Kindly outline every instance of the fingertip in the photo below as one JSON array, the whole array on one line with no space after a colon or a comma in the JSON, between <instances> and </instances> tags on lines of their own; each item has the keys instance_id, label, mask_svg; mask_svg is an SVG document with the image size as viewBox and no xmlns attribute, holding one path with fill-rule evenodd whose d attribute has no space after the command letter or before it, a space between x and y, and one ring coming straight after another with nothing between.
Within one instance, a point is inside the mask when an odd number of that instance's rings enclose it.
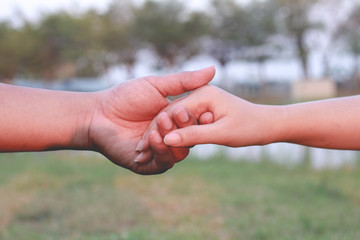
<instances>
[{"instance_id":1,"label":"fingertip","mask_svg":"<svg viewBox=\"0 0 360 240\"><path fill-rule=\"evenodd\" d=\"M176 106L173 111L173 115L176 121L183 123L184 123L188 122L190 118L189 115L185 109L184 106L180 105L178 106Z\"/></svg>"},{"instance_id":2,"label":"fingertip","mask_svg":"<svg viewBox=\"0 0 360 240\"><path fill-rule=\"evenodd\" d=\"M181 137L178 133L174 132L172 132L168 134L164 137L164 143L169 146L178 146L181 142Z\"/></svg>"},{"instance_id":3,"label":"fingertip","mask_svg":"<svg viewBox=\"0 0 360 240\"><path fill-rule=\"evenodd\" d=\"M198 71L208 72L213 74L214 76L216 72L216 69L214 65L211 66L209 66L199 70Z\"/></svg>"},{"instance_id":4,"label":"fingertip","mask_svg":"<svg viewBox=\"0 0 360 240\"><path fill-rule=\"evenodd\" d=\"M156 154L163 154L168 153L169 149L169 148L164 142L162 137L159 132L160 131L154 130L153 130L150 135L150 144L152 149L155 153Z\"/></svg>"},{"instance_id":5,"label":"fingertip","mask_svg":"<svg viewBox=\"0 0 360 240\"><path fill-rule=\"evenodd\" d=\"M156 118L157 127L163 132L171 130L173 127L173 123L168 113L166 112L161 112L158 116L157 120Z\"/></svg>"},{"instance_id":6,"label":"fingertip","mask_svg":"<svg viewBox=\"0 0 360 240\"><path fill-rule=\"evenodd\" d=\"M158 131L157 130L153 130L150 135L150 142L153 150L155 154L155 159L157 159L157 162L161 162L162 165L164 161L165 163L169 161L169 156L172 155L175 163L180 161L186 158L189 153L189 148L186 148L170 147L165 144L162 137Z\"/></svg>"},{"instance_id":7,"label":"fingertip","mask_svg":"<svg viewBox=\"0 0 360 240\"><path fill-rule=\"evenodd\" d=\"M150 151L145 151L140 153L134 160L135 163L140 164L144 164L150 161L153 157L153 152L149 150Z\"/></svg>"},{"instance_id":8,"label":"fingertip","mask_svg":"<svg viewBox=\"0 0 360 240\"><path fill-rule=\"evenodd\" d=\"M134 162L139 163L140 163L141 160L143 155L143 152L139 153L139 154L134 160Z\"/></svg>"},{"instance_id":9,"label":"fingertip","mask_svg":"<svg viewBox=\"0 0 360 240\"><path fill-rule=\"evenodd\" d=\"M142 152L146 151L150 149L150 145L148 137L144 139L143 138Z\"/></svg>"},{"instance_id":10,"label":"fingertip","mask_svg":"<svg viewBox=\"0 0 360 240\"><path fill-rule=\"evenodd\" d=\"M150 141L153 143L158 144L162 144L163 142L163 140L159 132L160 131L154 130L150 133Z\"/></svg>"},{"instance_id":11,"label":"fingertip","mask_svg":"<svg viewBox=\"0 0 360 240\"><path fill-rule=\"evenodd\" d=\"M206 113L201 114L199 118L199 124L203 125L206 124L210 124L214 122L214 117L213 113L209 112L204 112Z\"/></svg>"},{"instance_id":12,"label":"fingertip","mask_svg":"<svg viewBox=\"0 0 360 240\"><path fill-rule=\"evenodd\" d=\"M140 152L139 153L143 151L144 140L142 138L137 145L135 149L136 152Z\"/></svg>"},{"instance_id":13,"label":"fingertip","mask_svg":"<svg viewBox=\"0 0 360 240\"><path fill-rule=\"evenodd\" d=\"M182 80L182 87L187 91L194 90L207 84L214 78L215 74L215 68L214 66L210 66L199 70L185 73L184 77Z\"/></svg>"},{"instance_id":14,"label":"fingertip","mask_svg":"<svg viewBox=\"0 0 360 240\"><path fill-rule=\"evenodd\" d=\"M167 118L165 117L169 115L168 114L167 112L161 112L160 114L159 112L157 119Z\"/></svg>"},{"instance_id":15,"label":"fingertip","mask_svg":"<svg viewBox=\"0 0 360 240\"><path fill-rule=\"evenodd\" d=\"M173 154L174 158L174 159L176 163L181 161L185 159L189 154L190 152L190 148L186 147L172 147L170 148Z\"/></svg>"},{"instance_id":16,"label":"fingertip","mask_svg":"<svg viewBox=\"0 0 360 240\"><path fill-rule=\"evenodd\" d=\"M216 70L214 66L211 66L204 68L200 70L199 69L199 73L200 73L202 77L206 77L204 79L206 82L207 83L211 81L214 77L216 73Z\"/></svg>"}]
</instances>

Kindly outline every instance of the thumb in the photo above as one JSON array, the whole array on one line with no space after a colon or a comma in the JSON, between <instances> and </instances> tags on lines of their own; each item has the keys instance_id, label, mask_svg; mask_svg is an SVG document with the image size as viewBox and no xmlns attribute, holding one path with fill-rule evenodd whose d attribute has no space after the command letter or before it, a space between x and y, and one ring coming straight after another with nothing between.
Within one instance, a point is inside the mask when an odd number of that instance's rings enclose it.
<instances>
[{"instance_id":1,"label":"thumb","mask_svg":"<svg viewBox=\"0 0 360 240\"><path fill-rule=\"evenodd\" d=\"M177 147L183 147L196 145L201 144L216 143L217 141L216 134L215 134L217 128L215 123L211 124L201 125L193 125L179 129L173 131L164 136L164 141L168 146Z\"/></svg>"},{"instance_id":2,"label":"thumb","mask_svg":"<svg viewBox=\"0 0 360 240\"><path fill-rule=\"evenodd\" d=\"M212 80L215 74L215 67L209 67L204 69L196 71L191 71L178 73L164 76L160 77L147 77L147 81L161 93L164 97L173 95L171 96L179 95L198 88L207 84Z\"/></svg>"}]
</instances>

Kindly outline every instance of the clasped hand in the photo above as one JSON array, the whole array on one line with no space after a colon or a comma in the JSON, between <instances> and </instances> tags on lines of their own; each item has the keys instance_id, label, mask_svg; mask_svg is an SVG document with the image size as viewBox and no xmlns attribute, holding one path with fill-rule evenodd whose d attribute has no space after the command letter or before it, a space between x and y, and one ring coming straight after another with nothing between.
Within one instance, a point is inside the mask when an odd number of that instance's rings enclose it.
<instances>
[{"instance_id":1,"label":"clasped hand","mask_svg":"<svg viewBox=\"0 0 360 240\"><path fill-rule=\"evenodd\" d=\"M165 115L160 114L156 119L156 116L167 108L171 102L167 98L167 96L179 95L198 88L207 84L214 77L215 69L211 67L200 71L186 72L160 77L147 77L129 81L104 91L98 92L97 97L96 106L93 112L89 126L89 148L94 149L104 155L113 162L136 173L143 174L156 174L164 172L169 169L177 162L185 158L189 153L189 148L185 147L169 147L164 144L163 139L164 135L178 127L184 127L198 123L191 113L185 113L180 109L177 120L176 125ZM211 120L204 118L203 123Z\"/></svg>"}]
</instances>

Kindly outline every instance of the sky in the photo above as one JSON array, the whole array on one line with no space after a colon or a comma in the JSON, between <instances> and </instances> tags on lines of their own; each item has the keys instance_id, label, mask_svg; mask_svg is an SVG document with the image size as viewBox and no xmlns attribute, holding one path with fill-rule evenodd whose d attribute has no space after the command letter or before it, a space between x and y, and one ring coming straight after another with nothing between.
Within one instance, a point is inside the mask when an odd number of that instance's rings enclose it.
<instances>
[{"instance_id":1,"label":"sky","mask_svg":"<svg viewBox=\"0 0 360 240\"><path fill-rule=\"evenodd\" d=\"M0 20L10 20L15 23L18 23L20 13L24 17L29 20L37 20L41 15L43 13L53 12L62 9L69 10L70 12L74 12L83 11L90 8L96 8L100 10L105 10L106 8L112 0L0 0ZM203 8L203 7L207 1L205 0L192 0L187 3L191 8L196 9ZM135 0L139 2L144 0L142 0Z\"/></svg>"}]
</instances>

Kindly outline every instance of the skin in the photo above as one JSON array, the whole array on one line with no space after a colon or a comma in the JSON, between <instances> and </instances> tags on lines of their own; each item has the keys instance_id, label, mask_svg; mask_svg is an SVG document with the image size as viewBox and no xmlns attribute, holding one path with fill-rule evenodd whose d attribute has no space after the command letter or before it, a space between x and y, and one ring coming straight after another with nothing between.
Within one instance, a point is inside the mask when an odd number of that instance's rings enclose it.
<instances>
[{"instance_id":1,"label":"skin","mask_svg":"<svg viewBox=\"0 0 360 240\"><path fill-rule=\"evenodd\" d=\"M164 143L163 139L165 135L171 132L176 129L183 128L193 125L199 125L209 124L214 121L213 114L209 112L206 112L201 115L197 121L195 116L189 111L180 105L172 108L172 117L168 114L166 109L157 116L149 126L141 141L143 143L143 147L140 151L146 151L149 149L156 149L156 152L160 152L163 153L163 157L168 157L168 155L173 155L174 157L182 155L186 153L185 157L181 158L181 160L185 158L189 153L190 149L194 146L180 147L173 147L169 146ZM149 161L149 159L143 159L138 163L145 163ZM171 106L174 103L171 103L167 108ZM152 143L156 142L156 144Z\"/></svg>"},{"instance_id":2,"label":"skin","mask_svg":"<svg viewBox=\"0 0 360 240\"><path fill-rule=\"evenodd\" d=\"M164 172L173 166L177 162L186 157L189 152L188 148L176 148L176 151L164 145L162 138L155 124L151 124L156 116L171 103L166 97L170 95L178 95L205 85L214 77L215 69L212 67L198 71L174 74L161 77L147 77L129 81L107 90L93 93L82 93L55 91L36 89L0 84L0 152L36 151L67 149L91 150L100 152L110 160L118 165L140 174L156 174ZM147 130L149 134L149 148L145 150L141 140ZM198 122L190 117L188 122L183 123L182 128Z\"/></svg>"},{"instance_id":3,"label":"skin","mask_svg":"<svg viewBox=\"0 0 360 240\"><path fill-rule=\"evenodd\" d=\"M194 115L183 107L179 106L180 107L175 108L173 114L173 119L165 112L160 113L150 128L152 132L145 134L145 135L142 141L150 143L145 147L148 149L152 149L158 153L162 153L162 158L168 158L169 155L173 155L175 159L180 159L174 161L176 162L182 160L189 154L190 148L193 146L185 147L170 147L165 144L163 140L164 136L174 130L180 128L188 127L188 126L200 124L209 124L213 122L213 115L208 112L206 113L197 121ZM143 159L141 163L145 163L150 159ZM185 157L175 157L178 156L182 156L186 153Z\"/></svg>"},{"instance_id":4,"label":"skin","mask_svg":"<svg viewBox=\"0 0 360 240\"><path fill-rule=\"evenodd\" d=\"M207 85L194 91L188 96L169 107L166 113L168 117L174 119L173 111L180 106L184 107L198 119L206 112L213 114L213 122L205 125L191 126L175 130L165 135L164 142L171 147L189 146L208 143L219 144L234 147L257 145L264 145L277 142L286 142L315 147L337 149L360 150L360 113L359 109L360 103L360 96L347 97L280 106L260 105L251 103L230 94L214 86Z\"/></svg>"}]
</instances>

